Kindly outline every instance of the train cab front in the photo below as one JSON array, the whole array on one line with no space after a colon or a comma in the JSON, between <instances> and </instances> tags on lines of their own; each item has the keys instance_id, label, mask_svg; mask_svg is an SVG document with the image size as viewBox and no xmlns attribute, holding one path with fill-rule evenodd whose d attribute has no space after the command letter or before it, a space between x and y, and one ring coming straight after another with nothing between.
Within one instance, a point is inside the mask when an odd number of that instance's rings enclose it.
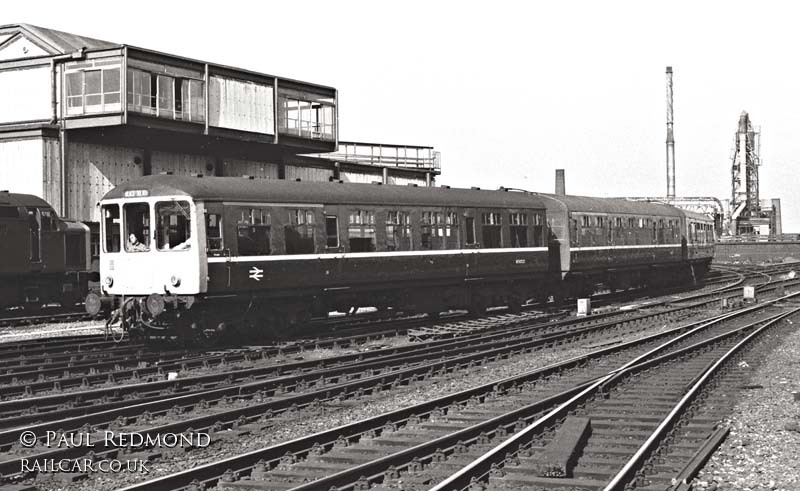
<instances>
[{"instance_id":1,"label":"train cab front","mask_svg":"<svg viewBox=\"0 0 800 491\"><path fill-rule=\"evenodd\" d=\"M122 198L102 200L100 204L101 222L101 239L100 277L102 293L113 300L111 323L120 323L123 331L129 332L132 339L139 337L149 338L183 336L186 330L198 329L197 319L193 319L192 308L201 292L205 290L205 273L200 257L206 253L199 245L206 243L199 235L204 232L197 224L198 208L188 196L151 196L148 190L127 190ZM87 301L87 310L91 302Z\"/></svg>"}]
</instances>

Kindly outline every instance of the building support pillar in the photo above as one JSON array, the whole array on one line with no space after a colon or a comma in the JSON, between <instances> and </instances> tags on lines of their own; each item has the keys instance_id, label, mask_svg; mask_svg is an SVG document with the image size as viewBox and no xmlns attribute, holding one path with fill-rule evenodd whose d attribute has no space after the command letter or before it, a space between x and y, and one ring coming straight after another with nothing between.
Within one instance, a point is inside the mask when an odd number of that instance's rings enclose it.
<instances>
[{"instance_id":1,"label":"building support pillar","mask_svg":"<svg viewBox=\"0 0 800 491\"><path fill-rule=\"evenodd\" d=\"M68 190L67 183L67 175L68 139L67 133L62 124L59 129L59 147L60 153L59 157L60 163L60 167L59 171L60 175L60 198L58 204L59 208L58 213L60 217L67 217L67 194Z\"/></svg>"}]
</instances>

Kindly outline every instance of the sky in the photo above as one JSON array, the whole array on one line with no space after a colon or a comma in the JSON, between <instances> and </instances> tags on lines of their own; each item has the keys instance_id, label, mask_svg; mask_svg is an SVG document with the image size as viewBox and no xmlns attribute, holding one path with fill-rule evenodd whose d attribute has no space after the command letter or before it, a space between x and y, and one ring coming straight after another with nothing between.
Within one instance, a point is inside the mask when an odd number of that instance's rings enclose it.
<instances>
[{"instance_id":1,"label":"sky","mask_svg":"<svg viewBox=\"0 0 800 491\"><path fill-rule=\"evenodd\" d=\"M5 2L0 23L23 22L193 58L336 87L339 95L340 140L435 146L442 156L442 173L437 182L454 186L513 187L552 193L555 169L565 168L567 193L597 196L663 196L666 191L665 137L666 133L665 66L673 66L677 196L731 197L731 155L739 114L746 110L761 131L761 199L781 198L784 232L800 232L800 208L795 167L800 148L800 66L795 57L800 41L798 8L789 2L691 1L543 1L443 2L407 0L395 2L362 1L246 2L231 0L220 3L139 0L133 4L106 2Z\"/></svg>"}]
</instances>

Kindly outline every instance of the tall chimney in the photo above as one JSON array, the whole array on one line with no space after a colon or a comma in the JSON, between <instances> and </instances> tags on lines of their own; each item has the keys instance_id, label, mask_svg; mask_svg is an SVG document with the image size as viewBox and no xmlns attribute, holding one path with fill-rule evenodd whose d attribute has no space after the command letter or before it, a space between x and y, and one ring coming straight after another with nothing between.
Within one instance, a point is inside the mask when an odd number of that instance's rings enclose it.
<instances>
[{"instance_id":1,"label":"tall chimney","mask_svg":"<svg viewBox=\"0 0 800 491\"><path fill-rule=\"evenodd\" d=\"M671 65L666 67L667 97L667 125L666 148L667 182L667 198L671 200L675 198L675 147L673 131L673 92L672 69Z\"/></svg>"},{"instance_id":2,"label":"tall chimney","mask_svg":"<svg viewBox=\"0 0 800 491\"><path fill-rule=\"evenodd\" d=\"M565 188L565 176L564 169L556 169L556 173L555 192L556 195L566 195Z\"/></svg>"}]
</instances>

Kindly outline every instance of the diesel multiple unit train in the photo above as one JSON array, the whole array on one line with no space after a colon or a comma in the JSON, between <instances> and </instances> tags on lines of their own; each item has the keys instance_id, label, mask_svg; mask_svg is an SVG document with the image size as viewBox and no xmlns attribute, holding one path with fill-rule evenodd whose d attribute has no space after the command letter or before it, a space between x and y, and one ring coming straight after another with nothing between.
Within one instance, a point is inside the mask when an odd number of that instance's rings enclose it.
<instances>
[{"instance_id":1,"label":"diesel multiple unit train","mask_svg":"<svg viewBox=\"0 0 800 491\"><path fill-rule=\"evenodd\" d=\"M34 309L48 303L60 303L65 306L71 306L80 301L87 295L90 276L90 229L82 223L60 219L49 204L36 196L0 191L0 308L23 306Z\"/></svg>"},{"instance_id":2,"label":"diesel multiple unit train","mask_svg":"<svg viewBox=\"0 0 800 491\"><path fill-rule=\"evenodd\" d=\"M705 275L713 256L714 222L705 216L658 203L519 192L289 181L159 175L127 182L110 191L101 201L100 271L102 294L112 298L125 328L134 336L168 335L213 341L222 333L271 326L281 329L314 315L361 306L434 313L454 308L480 312L488 307L506 305L514 312L528 300L592 294L601 284L612 290L680 282ZM90 294L86 309L97 312L101 300Z\"/></svg>"}]
</instances>

